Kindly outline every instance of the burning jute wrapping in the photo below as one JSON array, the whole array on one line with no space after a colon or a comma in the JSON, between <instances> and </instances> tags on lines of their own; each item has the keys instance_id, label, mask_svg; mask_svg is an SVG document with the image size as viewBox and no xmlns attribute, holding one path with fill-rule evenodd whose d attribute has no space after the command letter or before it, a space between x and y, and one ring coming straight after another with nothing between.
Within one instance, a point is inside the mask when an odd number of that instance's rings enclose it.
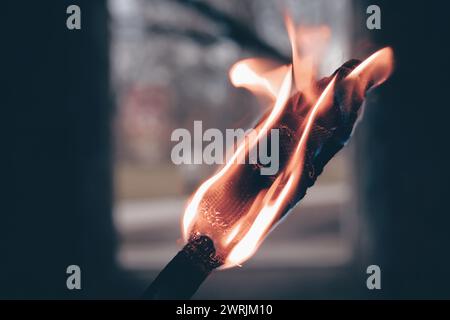
<instances>
[{"instance_id":1,"label":"burning jute wrapping","mask_svg":"<svg viewBox=\"0 0 450 320\"><path fill-rule=\"evenodd\" d=\"M340 81L352 71L361 61L354 59L346 62L329 77L321 79L317 84L319 90L323 90L335 75L336 77L336 83L333 102L331 107L325 113L318 116L313 125L307 143L303 168L298 168L303 172L295 194L284 211L283 216L291 209L305 196L307 189L313 185L318 177L322 172L324 167L339 150L341 150L350 138L363 102L362 97L355 95L347 99L349 92L345 86L341 86ZM296 145L298 141L298 137L294 137L292 128L298 127L303 121L309 108L305 105L302 109L302 97L301 93L297 93L288 102L290 105L282 117L278 126L282 128L280 136L280 167L283 167L283 162L288 160L291 151Z\"/></svg>"},{"instance_id":2,"label":"burning jute wrapping","mask_svg":"<svg viewBox=\"0 0 450 320\"><path fill-rule=\"evenodd\" d=\"M336 81L332 106L315 120L308 139L303 167L297 169L302 170L301 178L294 195L289 201L284 211L283 216L303 198L308 188L313 185L317 177L322 172L325 165L344 145L350 137L363 101L363 97L358 95L348 97L350 90L341 84L342 80L361 62L357 60L350 60L343 65L331 76L317 82L318 89L323 90L335 75ZM218 256L213 240L205 234L193 233L186 245L163 270L147 290L143 297L147 299L188 299L193 295L212 270L223 264L223 257ZM205 197L203 211L204 218L219 229L226 226L212 214L217 211L226 212L227 224L237 221L243 213L247 211L252 199L261 189L268 188L276 176L264 176L259 173L259 165L245 164L237 177L231 181L209 192ZM280 172L289 159L290 155L300 139L299 130L304 123L310 108L301 93L296 93L287 101L288 105L283 114L274 126L280 130Z\"/></svg>"}]
</instances>

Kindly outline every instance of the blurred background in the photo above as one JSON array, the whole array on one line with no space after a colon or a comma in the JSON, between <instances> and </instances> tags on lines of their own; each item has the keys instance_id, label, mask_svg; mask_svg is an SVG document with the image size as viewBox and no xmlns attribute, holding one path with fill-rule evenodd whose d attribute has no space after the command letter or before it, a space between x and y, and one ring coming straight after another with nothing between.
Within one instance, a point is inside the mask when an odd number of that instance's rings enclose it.
<instances>
[{"instance_id":1,"label":"blurred background","mask_svg":"<svg viewBox=\"0 0 450 320\"><path fill-rule=\"evenodd\" d=\"M115 121L116 146L115 179L115 221L121 240L118 250L118 261L125 269L134 271L145 279L152 279L180 248L180 221L187 199L204 180L218 168L210 165L174 165L170 159L171 149L176 143L170 141L171 132L177 128L186 128L193 133L193 120L202 120L204 129L249 128L267 109L247 90L231 87L227 72L238 59L262 55L281 64L290 62L290 46L284 22L284 9L297 21L309 25L329 24L333 36L321 66L321 76L328 75L349 58L351 21L350 1L289 1L284 8L278 1L130 1L110 0L112 41L111 46L112 76L118 109ZM324 267L332 275L330 268L343 268L352 262L358 225L351 198L352 176L349 169L351 154L350 148L335 159L287 223L281 224L270 236L255 256L242 268L214 273L197 294L197 298L248 298L293 297L303 292L301 283L293 284L293 277L304 277L303 269L316 271ZM236 291L236 287L243 282L243 276L248 285ZM286 270L292 270L293 275L286 274Z\"/></svg>"},{"instance_id":2,"label":"blurred background","mask_svg":"<svg viewBox=\"0 0 450 320\"><path fill-rule=\"evenodd\" d=\"M187 198L217 167L205 165L174 165L170 159L172 130L182 127L192 131L194 120L203 120L203 128L249 128L263 111L259 101L247 91L231 87L227 72L233 63L246 57L263 56L281 63L290 63L290 47L282 15L287 10L298 25L329 25L332 37L319 71L321 76L329 75L348 58L363 58L386 44L394 47L396 71L390 80L368 96L364 117L349 144L330 162L314 186L286 220L272 232L255 255L241 267L213 273L193 298L199 299L450 298L448 253L450 213L446 200L448 177L445 87L449 48L444 38L444 5L440 2L405 6L400 2L377 1L382 13L382 30L367 30L366 23L368 1L352 0L228 0L101 0L40 2L22 10L21 2L6 3L6 75L4 115L6 132L4 210L0 210L0 298L136 298L182 246L180 221ZM74 31L65 28L66 9L71 3L81 6L83 29ZM366 268L373 263L382 267L382 290L369 291L366 286ZM82 269L82 291L66 290L66 268L75 263ZM410 25L411 21L420 21L420 26Z\"/></svg>"}]
</instances>

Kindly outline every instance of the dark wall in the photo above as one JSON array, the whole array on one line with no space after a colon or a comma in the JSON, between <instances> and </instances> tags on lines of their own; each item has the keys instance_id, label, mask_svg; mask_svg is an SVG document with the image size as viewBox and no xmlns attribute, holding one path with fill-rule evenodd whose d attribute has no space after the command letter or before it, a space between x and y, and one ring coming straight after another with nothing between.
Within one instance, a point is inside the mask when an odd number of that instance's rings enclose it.
<instances>
[{"instance_id":1,"label":"dark wall","mask_svg":"<svg viewBox=\"0 0 450 320\"><path fill-rule=\"evenodd\" d=\"M11 1L2 4L2 50L4 55L2 66L3 87L1 107L5 142L2 153L4 162L2 180L4 188L0 213L0 297L15 298L47 298L102 297L113 295L114 251L114 236L111 212L112 195L111 180L111 147L110 124L112 109L109 90L109 76L107 14L105 1ZM80 265L82 272L82 291L69 291L66 287L66 267L72 264ZM66 29L66 7L71 4L78 4L81 8L82 30L73 31Z\"/></svg>"},{"instance_id":2,"label":"dark wall","mask_svg":"<svg viewBox=\"0 0 450 320\"><path fill-rule=\"evenodd\" d=\"M395 52L395 71L391 79L373 95L367 106L362 127L363 137L359 142L357 162L359 167L359 180L369 231L372 236L373 254L366 262L380 265L382 272L382 292L370 293L371 297L406 298L450 298L450 246L449 163L448 159L449 137L449 60L450 54L449 39L449 6L443 1L356 1L364 9L370 4L378 4L382 11L382 31L363 31L370 36L376 46L391 45ZM365 28L360 23L356 28Z\"/></svg>"}]
</instances>

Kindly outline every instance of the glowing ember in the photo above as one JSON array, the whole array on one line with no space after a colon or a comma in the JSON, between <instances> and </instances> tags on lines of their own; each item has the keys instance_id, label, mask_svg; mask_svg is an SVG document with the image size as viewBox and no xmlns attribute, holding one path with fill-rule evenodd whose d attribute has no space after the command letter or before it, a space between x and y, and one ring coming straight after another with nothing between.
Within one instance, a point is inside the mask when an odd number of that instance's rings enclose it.
<instances>
[{"instance_id":1,"label":"glowing ember","mask_svg":"<svg viewBox=\"0 0 450 320\"><path fill-rule=\"evenodd\" d=\"M328 27L308 28L296 28L288 16L286 23L292 47L293 63L287 66L277 66L273 62L262 59L246 59L235 64L230 71L231 82L237 87L243 87L257 94L272 98L273 106L256 127L257 133L239 144L230 160L215 174L201 185L191 198L183 218L182 225L185 242L195 235L206 235L213 240L217 254L224 260L224 267L239 265L253 255L269 231L304 194L327 161L339 150L349 137L367 90L384 82L392 72L393 53L389 47L380 50L358 65L356 61L351 61L342 66L332 77L316 82L317 65L330 33ZM257 165L239 164L236 159L246 156L272 128L280 128L280 171L274 176L261 176ZM317 155L324 150L328 153L319 161Z\"/></svg>"}]
</instances>

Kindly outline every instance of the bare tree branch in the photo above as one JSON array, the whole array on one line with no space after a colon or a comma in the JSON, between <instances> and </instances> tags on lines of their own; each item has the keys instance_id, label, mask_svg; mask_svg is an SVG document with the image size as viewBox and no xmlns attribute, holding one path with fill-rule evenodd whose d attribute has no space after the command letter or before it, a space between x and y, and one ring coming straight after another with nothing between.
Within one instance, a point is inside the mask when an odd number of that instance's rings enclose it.
<instances>
[{"instance_id":1,"label":"bare tree branch","mask_svg":"<svg viewBox=\"0 0 450 320\"><path fill-rule=\"evenodd\" d=\"M156 25L147 25L145 29L148 33L163 35L177 36L184 37L191 39L201 45L207 46L216 43L219 39L215 36L208 33L192 29L186 29L178 28L170 26Z\"/></svg>"},{"instance_id":2,"label":"bare tree branch","mask_svg":"<svg viewBox=\"0 0 450 320\"><path fill-rule=\"evenodd\" d=\"M291 59L276 48L269 44L261 38L252 30L242 22L227 14L202 1L196 0L170 0L182 5L188 7L204 16L214 23L219 25L223 31L222 35L234 41L243 48L254 51L258 53L278 60L284 63L288 63Z\"/></svg>"}]
</instances>

